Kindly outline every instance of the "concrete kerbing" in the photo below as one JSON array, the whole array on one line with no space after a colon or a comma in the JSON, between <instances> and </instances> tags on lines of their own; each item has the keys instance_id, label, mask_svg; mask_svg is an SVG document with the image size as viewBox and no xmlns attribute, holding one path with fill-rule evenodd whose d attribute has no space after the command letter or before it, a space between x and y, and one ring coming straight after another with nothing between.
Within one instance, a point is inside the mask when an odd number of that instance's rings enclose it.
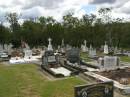
<instances>
[{"instance_id":1,"label":"concrete kerbing","mask_svg":"<svg viewBox=\"0 0 130 97\"><path fill-rule=\"evenodd\" d=\"M107 81L113 81L114 83L115 88L119 89L123 94L130 94L130 85L126 85L120 84L120 83L116 81L105 77L95 73L91 72L85 72L85 75L88 76L89 76L98 80L100 80L104 82Z\"/></svg>"}]
</instances>

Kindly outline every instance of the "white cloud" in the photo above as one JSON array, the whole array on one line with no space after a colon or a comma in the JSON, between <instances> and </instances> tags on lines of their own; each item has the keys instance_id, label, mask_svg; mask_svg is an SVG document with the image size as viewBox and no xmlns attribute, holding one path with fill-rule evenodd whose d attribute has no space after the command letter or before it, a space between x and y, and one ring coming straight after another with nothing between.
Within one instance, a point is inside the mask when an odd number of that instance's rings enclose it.
<instances>
[{"instance_id":1,"label":"white cloud","mask_svg":"<svg viewBox=\"0 0 130 97\"><path fill-rule=\"evenodd\" d=\"M113 9L112 13L114 16L112 17L129 17L130 15L130 9L129 11L130 1L128 0L0 0L0 19L2 22L5 18L4 17L7 12L17 12L18 14L22 14L21 18L24 19L26 19L32 17L47 16L53 16L55 19L60 20L61 20L62 17L66 12L67 11L71 9L72 10L74 10L75 14L74 16L80 17L87 12L86 11L86 10L82 8L82 7L90 4L96 6L97 9L94 9L96 10L91 12L97 14L97 10L102 7L112 7ZM86 8L88 7L84 7Z\"/></svg>"}]
</instances>

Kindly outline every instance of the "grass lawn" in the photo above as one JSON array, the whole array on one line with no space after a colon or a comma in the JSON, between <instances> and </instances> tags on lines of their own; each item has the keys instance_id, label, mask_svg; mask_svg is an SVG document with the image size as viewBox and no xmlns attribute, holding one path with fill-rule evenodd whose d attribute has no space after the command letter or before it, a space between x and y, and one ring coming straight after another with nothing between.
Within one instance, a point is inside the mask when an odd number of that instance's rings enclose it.
<instances>
[{"instance_id":1,"label":"grass lawn","mask_svg":"<svg viewBox=\"0 0 130 97\"><path fill-rule=\"evenodd\" d=\"M85 62L89 62L94 61L88 57L88 53L82 53L84 52L80 53L80 54L81 60L82 58Z\"/></svg>"},{"instance_id":2,"label":"grass lawn","mask_svg":"<svg viewBox=\"0 0 130 97\"><path fill-rule=\"evenodd\" d=\"M74 86L77 85L84 84L85 82L76 77L71 77L67 79L54 81L50 81L45 78L39 71L39 67L35 66L37 65L33 65L29 64L31 65L16 65L10 66L0 65L0 97L74 97Z\"/></svg>"},{"instance_id":3,"label":"grass lawn","mask_svg":"<svg viewBox=\"0 0 130 97\"><path fill-rule=\"evenodd\" d=\"M120 59L121 57L121 61L126 62L130 62L130 57L126 56L121 56Z\"/></svg>"}]
</instances>

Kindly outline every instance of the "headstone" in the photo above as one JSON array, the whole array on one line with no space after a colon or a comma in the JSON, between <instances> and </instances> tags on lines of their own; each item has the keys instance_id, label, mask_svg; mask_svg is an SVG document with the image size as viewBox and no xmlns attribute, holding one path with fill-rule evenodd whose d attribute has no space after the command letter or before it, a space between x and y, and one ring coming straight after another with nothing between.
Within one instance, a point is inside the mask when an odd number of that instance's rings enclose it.
<instances>
[{"instance_id":1,"label":"headstone","mask_svg":"<svg viewBox=\"0 0 130 97\"><path fill-rule=\"evenodd\" d=\"M59 44L58 46L58 50L61 48Z\"/></svg>"},{"instance_id":2,"label":"headstone","mask_svg":"<svg viewBox=\"0 0 130 97\"><path fill-rule=\"evenodd\" d=\"M113 89L114 89L113 82L102 82L104 83L99 83L90 85L86 85L76 86L75 89L75 97L113 97L113 92L114 94Z\"/></svg>"},{"instance_id":3,"label":"headstone","mask_svg":"<svg viewBox=\"0 0 130 97\"><path fill-rule=\"evenodd\" d=\"M25 42L25 47L28 51L30 49L29 45L26 43Z\"/></svg>"},{"instance_id":4,"label":"headstone","mask_svg":"<svg viewBox=\"0 0 130 97\"><path fill-rule=\"evenodd\" d=\"M32 57L32 50L25 50L24 53L25 53L24 58L31 59Z\"/></svg>"},{"instance_id":5,"label":"headstone","mask_svg":"<svg viewBox=\"0 0 130 97\"><path fill-rule=\"evenodd\" d=\"M3 51L3 47L0 43L0 51Z\"/></svg>"},{"instance_id":6,"label":"headstone","mask_svg":"<svg viewBox=\"0 0 130 97\"><path fill-rule=\"evenodd\" d=\"M99 60L99 63L100 69L109 70L113 70L118 68L120 64L120 62L119 57L115 56L104 56L104 58L99 58L98 62Z\"/></svg>"},{"instance_id":7,"label":"headstone","mask_svg":"<svg viewBox=\"0 0 130 97\"><path fill-rule=\"evenodd\" d=\"M118 50L117 45L114 49L114 54L117 54Z\"/></svg>"},{"instance_id":8,"label":"headstone","mask_svg":"<svg viewBox=\"0 0 130 97\"><path fill-rule=\"evenodd\" d=\"M66 46L64 44L64 39L62 39L62 42L61 47L62 47Z\"/></svg>"},{"instance_id":9,"label":"headstone","mask_svg":"<svg viewBox=\"0 0 130 97\"><path fill-rule=\"evenodd\" d=\"M126 55L128 55L129 58L130 56L130 52Z\"/></svg>"},{"instance_id":10,"label":"headstone","mask_svg":"<svg viewBox=\"0 0 130 97\"><path fill-rule=\"evenodd\" d=\"M107 43L105 41L104 50L104 54L108 54L109 53L109 49Z\"/></svg>"},{"instance_id":11,"label":"headstone","mask_svg":"<svg viewBox=\"0 0 130 97\"><path fill-rule=\"evenodd\" d=\"M67 51L67 60L71 63L79 63L80 59L79 49L77 48L73 48Z\"/></svg>"},{"instance_id":12,"label":"headstone","mask_svg":"<svg viewBox=\"0 0 130 97\"><path fill-rule=\"evenodd\" d=\"M61 49L61 53L65 53L65 50L64 39L62 40Z\"/></svg>"},{"instance_id":13,"label":"headstone","mask_svg":"<svg viewBox=\"0 0 130 97\"><path fill-rule=\"evenodd\" d=\"M8 53L10 56L13 51L12 47L14 46L10 43L8 46Z\"/></svg>"},{"instance_id":14,"label":"headstone","mask_svg":"<svg viewBox=\"0 0 130 97\"><path fill-rule=\"evenodd\" d=\"M66 46L66 50L69 50L73 48L71 46L67 44Z\"/></svg>"},{"instance_id":15,"label":"headstone","mask_svg":"<svg viewBox=\"0 0 130 97\"><path fill-rule=\"evenodd\" d=\"M90 45L89 52L89 57L95 57L96 55L96 49L94 49L93 50L92 45Z\"/></svg>"},{"instance_id":16,"label":"headstone","mask_svg":"<svg viewBox=\"0 0 130 97\"><path fill-rule=\"evenodd\" d=\"M4 44L4 50L7 51L8 51L8 45L6 44Z\"/></svg>"},{"instance_id":17,"label":"headstone","mask_svg":"<svg viewBox=\"0 0 130 97\"><path fill-rule=\"evenodd\" d=\"M43 65L49 65L47 64L53 65L57 65L59 61L59 59L57 55L56 54L55 56L53 51L47 51L49 50L45 51L44 55L43 56L43 62L42 60Z\"/></svg>"},{"instance_id":18,"label":"headstone","mask_svg":"<svg viewBox=\"0 0 130 97\"><path fill-rule=\"evenodd\" d=\"M88 41L84 40L84 45L81 46L82 52L87 52L88 50L87 46L87 42Z\"/></svg>"},{"instance_id":19,"label":"headstone","mask_svg":"<svg viewBox=\"0 0 130 97\"><path fill-rule=\"evenodd\" d=\"M48 51L53 51L52 44L51 43L52 39L50 37L48 40L49 42L48 47Z\"/></svg>"}]
</instances>

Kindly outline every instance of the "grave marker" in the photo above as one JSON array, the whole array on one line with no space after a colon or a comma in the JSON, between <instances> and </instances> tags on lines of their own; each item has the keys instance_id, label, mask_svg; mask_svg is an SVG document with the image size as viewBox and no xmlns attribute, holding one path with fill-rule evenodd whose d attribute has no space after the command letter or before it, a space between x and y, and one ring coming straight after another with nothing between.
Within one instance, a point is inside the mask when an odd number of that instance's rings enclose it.
<instances>
[{"instance_id":1,"label":"grave marker","mask_svg":"<svg viewBox=\"0 0 130 97\"><path fill-rule=\"evenodd\" d=\"M113 86L113 82L104 82L102 83L94 84L90 85L76 86L75 89L75 97L113 97L113 91L114 87Z\"/></svg>"}]
</instances>

